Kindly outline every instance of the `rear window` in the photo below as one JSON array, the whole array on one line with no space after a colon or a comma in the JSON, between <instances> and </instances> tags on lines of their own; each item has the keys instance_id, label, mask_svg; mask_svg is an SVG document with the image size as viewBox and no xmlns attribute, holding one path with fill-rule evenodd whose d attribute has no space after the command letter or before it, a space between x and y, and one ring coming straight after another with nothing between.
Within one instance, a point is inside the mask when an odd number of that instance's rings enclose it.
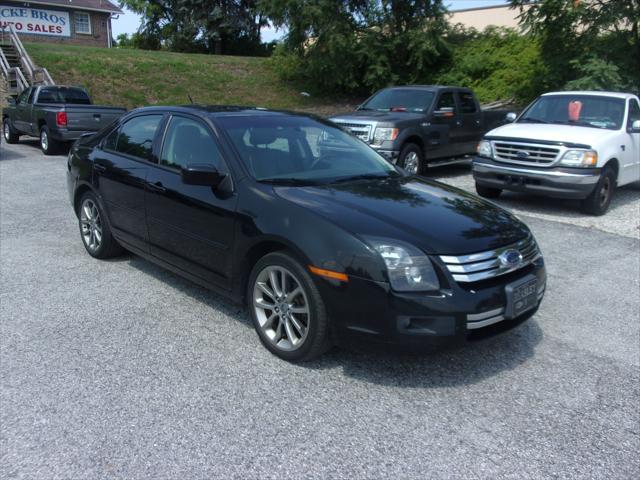
<instances>
[{"instance_id":1,"label":"rear window","mask_svg":"<svg viewBox=\"0 0 640 480\"><path fill-rule=\"evenodd\" d=\"M38 103L61 104L69 104L88 105L92 103L87 93L83 90L79 88L45 88L40 91L38 98Z\"/></svg>"}]
</instances>

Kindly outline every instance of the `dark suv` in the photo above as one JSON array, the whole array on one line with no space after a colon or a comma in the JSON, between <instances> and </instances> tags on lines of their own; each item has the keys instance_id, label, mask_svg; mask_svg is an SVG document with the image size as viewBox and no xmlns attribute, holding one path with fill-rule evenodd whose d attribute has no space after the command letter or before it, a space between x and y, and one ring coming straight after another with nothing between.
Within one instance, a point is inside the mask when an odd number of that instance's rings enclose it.
<instances>
[{"instance_id":1,"label":"dark suv","mask_svg":"<svg viewBox=\"0 0 640 480\"><path fill-rule=\"evenodd\" d=\"M288 360L304 360L319 355L334 343L349 344L356 340L421 349L431 346L457 343L509 329L533 316L544 293L546 277L543 259L530 230L510 213L467 192L407 174L360 141L329 122L306 115L236 107L151 107L130 112L109 128L92 137L79 139L70 151L68 165L69 193L86 251L95 258L108 258L127 249L194 281L248 305L261 342L273 353Z\"/></svg>"}]
</instances>

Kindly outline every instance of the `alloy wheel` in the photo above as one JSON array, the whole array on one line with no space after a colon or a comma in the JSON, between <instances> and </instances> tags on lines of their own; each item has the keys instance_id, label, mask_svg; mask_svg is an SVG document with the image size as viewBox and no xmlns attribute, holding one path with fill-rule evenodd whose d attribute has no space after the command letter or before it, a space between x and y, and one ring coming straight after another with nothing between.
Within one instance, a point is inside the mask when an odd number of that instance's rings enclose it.
<instances>
[{"instance_id":1,"label":"alloy wheel","mask_svg":"<svg viewBox=\"0 0 640 480\"><path fill-rule=\"evenodd\" d=\"M308 334L310 318L310 310L307 295L301 283L292 272L281 266L266 266L256 277L253 290L253 305L260 328L265 338L278 349L285 351L296 350L302 346Z\"/></svg>"},{"instance_id":2,"label":"alloy wheel","mask_svg":"<svg viewBox=\"0 0 640 480\"><path fill-rule=\"evenodd\" d=\"M81 208L80 215L81 232L83 240L87 248L92 252L97 251L100 247L102 240L102 224L98 208L94 201L90 199L86 199L83 203Z\"/></svg>"},{"instance_id":3,"label":"alloy wheel","mask_svg":"<svg viewBox=\"0 0 640 480\"><path fill-rule=\"evenodd\" d=\"M418 174L419 166L419 160L418 156L416 152L409 152L404 160L404 170L408 173L412 175Z\"/></svg>"},{"instance_id":4,"label":"alloy wheel","mask_svg":"<svg viewBox=\"0 0 640 480\"><path fill-rule=\"evenodd\" d=\"M40 136L40 142L42 150L46 152L48 149L49 145L49 141L48 136L46 130L42 130Z\"/></svg>"}]
</instances>

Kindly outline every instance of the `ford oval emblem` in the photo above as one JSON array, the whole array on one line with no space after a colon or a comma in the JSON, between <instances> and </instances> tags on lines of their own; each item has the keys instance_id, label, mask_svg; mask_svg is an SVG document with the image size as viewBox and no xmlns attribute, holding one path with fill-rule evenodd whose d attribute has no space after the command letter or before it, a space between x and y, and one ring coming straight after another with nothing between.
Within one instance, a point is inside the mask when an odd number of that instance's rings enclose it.
<instances>
[{"instance_id":1,"label":"ford oval emblem","mask_svg":"<svg viewBox=\"0 0 640 480\"><path fill-rule=\"evenodd\" d=\"M526 159L529 157L529 153L526 151L521 151L523 150L519 151L516 154L519 160L520 159Z\"/></svg>"},{"instance_id":2,"label":"ford oval emblem","mask_svg":"<svg viewBox=\"0 0 640 480\"><path fill-rule=\"evenodd\" d=\"M500 262L503 267L514 267L520 264L523 260L523 256L519 251L514 249L510 249L505 251L498 256Z\"/></svg>"}]
</instances>

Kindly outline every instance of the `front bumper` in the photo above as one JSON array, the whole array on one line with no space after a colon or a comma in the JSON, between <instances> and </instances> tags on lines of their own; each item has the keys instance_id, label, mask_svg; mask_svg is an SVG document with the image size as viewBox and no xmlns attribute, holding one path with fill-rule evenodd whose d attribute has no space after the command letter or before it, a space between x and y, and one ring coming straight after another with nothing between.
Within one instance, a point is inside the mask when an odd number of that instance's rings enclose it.
<instances>
[{"instance_id":1,"label":"front bumper","mask_svg":"<svg viewBox=\"0 0 640 480\"><path fill-rule=\"evenodd\" d=\"M401 293L391 290L388 284L351 277L348 283L340 285L322 280L318 286L325 301L332 324L332 334L337 343L347 346L377 345L388 348L399 347L404 351L426 351L464 344L471 341L492 336L509 330L521 324L536 312L546 288L546 272L543 257L539 258L520 270L488 280L464 284L449 279L438 293ZM529 276L535 276L537 280L537 302L535 307L515 318L507 319L507 286Z\"/></svg>"},{"instance_id":2,"label":"front bumper","mask_svg":"<svg viewBox=\"0 0 640 480\"><path fill-rule=\"evenodd\" d=\"M373 146L371 147L392 163L396 164L400 152L397 150L392 150L377 148Z\"/></svg>"},{"instance_id":3,"label":"front bumper","mask_svg":"<svg viewBox=\"0 0 640 480\"><path fill-rule=\"evenodd\" d=\"M560 167L540 167L511 165L500 163L484 157L475 157L472 166L473 175L477 184L487 187L508 190L524 192L560 198L584 199L593 191L600 178L601 169L584 169Z\"/></svg>"}]
</instances>

